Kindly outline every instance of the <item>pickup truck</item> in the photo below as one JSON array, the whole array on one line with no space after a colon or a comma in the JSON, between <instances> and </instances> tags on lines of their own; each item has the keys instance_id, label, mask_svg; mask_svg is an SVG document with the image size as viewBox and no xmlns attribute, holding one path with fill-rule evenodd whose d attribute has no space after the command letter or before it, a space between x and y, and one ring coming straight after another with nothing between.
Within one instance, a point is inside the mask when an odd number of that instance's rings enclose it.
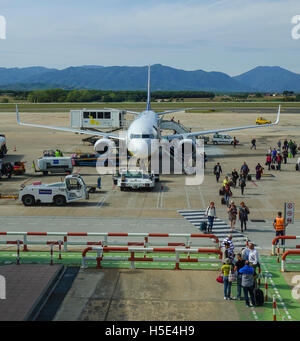
<instances>
[{"instance_id":1,"label":"pickup truck","mask_svg":"<svg viewBox=\"0 0 300 341\"><path fill-rule=\"evenodd\" d=\"M121 191L125 191L127 189L150 189L155 187L155 182L159 180L159 176L154 174L143 172L145 171L139 170L124 170L119 173L113 177L114 184L115 184L119 187Z\"/></svg>"},{"instance_id":2,"label":"pickup truck","mask_svg":"<svg viewBox=\"0 0 300 341\"><path fill-rule=\"evenodd\" d=\"M49 184L42 184L41 182L37 182L27 186L23 187L19 192L19 200L22 201L25 206L32 206L39 203L52 203L57 206L64 206L65 204L83 199L89 199L89 195L87 187L82 177L78 174L73 174L65 177L64 182Z\"/></svg>"}]
</instances>

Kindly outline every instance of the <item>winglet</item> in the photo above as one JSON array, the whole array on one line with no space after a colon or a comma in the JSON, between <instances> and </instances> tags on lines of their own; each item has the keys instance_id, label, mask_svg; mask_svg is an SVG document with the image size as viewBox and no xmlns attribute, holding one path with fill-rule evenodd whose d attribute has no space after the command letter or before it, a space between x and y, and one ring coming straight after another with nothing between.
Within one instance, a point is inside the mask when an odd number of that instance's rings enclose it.
<instances>
[{"instance_id":1,"label":"winglet","mask_svg":"<svg viewBox=\"0 0 300 341\"><path fill-rule=\"evenodd\" d=\"M150 65L148 65L148 84L147 99L147 106L146 110L151 110L151 101L150 86Z\"/></svg>"},{"instance_id":2,"label":"winglet","mask_svg":"<svg viewBox=\"0 0 300 341\"><path fill-rule=\"evenodd\" d=\"M277 125L279 123L280 115L281 105L279 105L277 116L277 118L274 124Z\"/></svg>"},{"instance_id":3,"label":"winglet","mask_svg":"<svg viewBox=\"0 0 300 341\"><path fill-rule=\"evenodd\" d=\"M16 110L17 122L20 126L21 124L19 115L18 106L19 105L16 105Z\"/></svg>"}]
</instances>

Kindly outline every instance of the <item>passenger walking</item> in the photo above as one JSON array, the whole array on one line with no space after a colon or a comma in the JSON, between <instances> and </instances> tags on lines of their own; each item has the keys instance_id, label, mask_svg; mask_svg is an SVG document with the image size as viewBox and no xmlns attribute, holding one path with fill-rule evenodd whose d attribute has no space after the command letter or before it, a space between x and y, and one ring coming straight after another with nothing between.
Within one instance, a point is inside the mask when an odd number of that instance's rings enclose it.
<instances>
[{"instance_id":1,"label":"passenger walking","mask_svg":"<svg viewBox=\"0 0 300 341\"><path fill-rule=\"evenodd\" d=\"M256 140L254 137L251 141L252 146L251 147L250 149L253 149L253 147L256 151Z\"/></svg>"},{"instance_id":2,"label":"passenger walking","mask_svg":"<svg viewBox=\"0 0 300 341\"><path fill-rule=\"evenodd\" d=\"M267 154L266 163L267 167L268 165L268 170L270 170L272 161L271 154Z\"/></svg>"},{"instance_id":3,"label":"passenger walking","mask_svg":"<svg viewBox=\"0 0 300 341\"><path fill-rule=\"evenodd\" d=\"M280 152L281 150L281 143L280 139L277 143L277 145Z\"/></svg>"},{"instance_id":4,"label":"passenger walking","mask_svg":"<svg viewBox=\"0 0 300 341\"><path fill-rule=\"evenodd\" d=\"M295 140L292 144L291 149L292 157L295 158L295 156L297 153L297 146L295 142Z\"/></svg>"},{"instance_id":5,"label":"passenger walking","mask_svg":"<svg viewBox=\"0 0 300 341\"><path fill-rule=\"evenodd\" d=\"M233 271L233 267L231 263L230 265L230 261L229 259L225 259L224 261L224 265L221 268L222 274L223 274L224 292L224 300L231 300L231 288L232 282L229 281L229 276L231 271Z\"/></svg>"},{"instance_id":6,"label":"passenger walking","mask_svg":"<svg viewBox=\"0 0 300 341\"><path fill-rule=\"evenodd\" d=\"M239 175L237 171L235 170L237 169L233 169L232 174L232 180L234 188L236 187L237 181L239 177Z\"/></svg>"},{"instance_id":7,"label":"passenger walking","mask_svg":"<svg viewBox=\"0 0 300 341\"><path fill-rule=\"evenodd\" d=\"M209 206L207 207L205 215L207 216L208 220L208 232L212 232L213 224L214 220L216 217L216 210L214 202L210 202Z\"/></svg>"},{"instance_id":8,"label":"passenger walking","mask_svg":"<svg viewBox=\"0 0 300 341\"><path fill-rule=\"evenodd\" d=\"M240 177L239 181L239 185L241 188L241 194L244 195L244 189L246 186L246 180L244 175L242 174Z\"/></svg>"},{"instance_id":9,"label":"passenger walking","mask_svg":"<svg viewBox=\"0 0 300 341\"><path fill-rule=\"evenodd\" d=\"M245 204L246 203L242 202L240 203L239 212L239 218L241 225L241 232L244 232L244 229L246 232L246 224L248 220L248 214L250 214L250 212L248 208Z\"/></svg>"},{"instance_id":10,"label":"passenger walking","mask_svg":"<svg viewBox=\"0 0 300 341\"><path fill-rule=\"evenodd\" d=\"M233 232L235 226L237 213L237 209L234 203L234 201L232 201L231 200L230 205L228 209L228 217L230 222L231 228L231 232Z\"/></svg>"},{"instance_id":11,"label":"passenger walking","mask_svg":"<svg viewBox=\"0 0 300 341\"><path fill-rule=\"evenodd\" d=\"M277 165L277 170L281 171L281 169L282 157L280 153L278 153L276 157Z\"/></svg>"},{"instance_id":12,"label":"passenger walking","mask_svg":"<svg viewBox=\"0 0 300 341\"><path fill-rule=\"evenodd\" d=\"M272 162L275 163L276 163L277 150L274 148L272 152Z\"/></svg>"},{"instance_id":13,"label":"passenger walking","mask_svg":"<svg viewBox=\"0 0 300 341\"><path fill-rule=\"evenodd\" d=\"M242 287L243 289L246 306L250 307L251 306L248 295L250 295L252 306L255 306L254 289L254 269L250 266L249 265L249 261L245 261L245 266L240 269L239 272L242 276Z\"/></svg>"},{"instance_id":14,"label":"passenger walking","mask_svg":"<svg viewBox=\"0 0 300 341\"><path fill-rule=\"evenodd\" d=\"M287 164L288 153L287 149L283 149L282 155L284 163L285 164Z\"/></svg>"},{"instance_id":15,"label":"passenger walking","mask_svg":"<svg viewBox=\"0 0 300 341\"><path fill-rule=\"evenodd\" d=\"M229 185L229 181L230 183L228 176L225 176L225 177L222 184L223 184L224 188L226 185Z\"/></svg>"},{"instance_id":16,"label":"passenger walking","mask_svg":"<svg viewBox=\"0 0 300 341\"><path fill-rule=\"evenodd\" d=\"M246 163L245 161L241 168L241 172L244 176L245 174L245 179L246 179L249 172L249 168L247 164Z\"/></svg>"},{"instance_id":17,"label":"passenger walking","mask_svg":"<svg viewBox=\"0 0 300 341\"><path fill-rule=\"evenodd\" d=\"M216 177L216 181L218 182L220 177L221 172L222 174L222 169L220 163L217 163L214 168L214 173Z\"/></svg>"},{"instance_id":18,"label":"passenger walking","mask_svg":"<svg viewBox=\"0 0 300 341\"><path fill-rule=\"evenodd\" d=\"M284 143L283 147L287 150L288 150L288 142L286 138L284 141Z\"/></svg>"},{"instance_id":19,"label":"passenger walking","mask_svg":"<svg viewBox=\"0 0 300 341\"><path fill-rule=\"evenodd\" d=\"M226 184L224 187L224 198L227 208L229 205L229 201L231 195L232 197L232 194L229 184Z\"/></svg>"},{"instance_id":20,"label":"passenger walking","mask_svg":"<svg viewBox=\"0 0 300 341\"><path fill-rule=\"evenodd\" d=\"M242 274L240 273L239 272L240 269L244 267L245 263L245 260L242 259L242 257L241 253L238 253L237 256L237 260L235 264L234 271L236 272L237 278L237 300L241 300L242 280Z\"/></svg>"},{"instance_id":21,"label":"passenger walking","mask_svg":"<svg viewBox=\"0 0 300 341\"><path fill-rule=\"evenodd\" d=\"M256 180L260 180L263 172L263 168L260 164L259 162L256 167Z\"/></svg>"},{"instance_id":22,"label":"passenger walking","mask_svg":"<svg viewBox=\"0 0 300 341\"><path fill-rule=\"evenodd\" d=\"M282 212L278 212L278 214L273 223L273 226L276 232L276 237L279 236L284 236L285 234L285 230L288 225L289 224L285 223L284 219L282 216ZM281 245L283 245L285 244L284 239L281 240ZM278 243L278 239L275 244L276 246Z\"/></svg>"}]
</instances>

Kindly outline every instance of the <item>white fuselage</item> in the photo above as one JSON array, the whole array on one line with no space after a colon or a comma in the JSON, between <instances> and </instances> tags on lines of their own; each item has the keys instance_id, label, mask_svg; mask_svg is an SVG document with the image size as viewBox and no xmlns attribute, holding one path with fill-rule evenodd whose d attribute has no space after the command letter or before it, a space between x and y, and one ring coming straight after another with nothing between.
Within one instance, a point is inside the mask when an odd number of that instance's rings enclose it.
<instances>
[{"instance_id":1,"label":"white fuselage","mask_svg":"<svg viewBox=\"0 0 300 341\"><path fill-rule=\"evenodd\" d=\"M127 142L127 148L129 152L137 158L146 158L156 151L152 149L154 144L153 143L151 149L151 140L160 138L159 134L158 119L159 121L158 114L151 110L145 110L131 123L128 129L126 138Z\"/></svg>"}]
</instances>

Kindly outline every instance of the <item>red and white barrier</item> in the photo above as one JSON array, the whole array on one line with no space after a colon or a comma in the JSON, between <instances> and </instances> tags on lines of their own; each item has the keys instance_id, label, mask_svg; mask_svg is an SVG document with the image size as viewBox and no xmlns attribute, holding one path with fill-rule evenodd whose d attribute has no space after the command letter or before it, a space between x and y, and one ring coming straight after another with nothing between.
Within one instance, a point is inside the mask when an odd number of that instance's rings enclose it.
<instances>
[{"instance_id":1,"label":"red and white barrier","mask_svg":"<svg viewBox=\"0 0 300 341\"><path fill-rule=\"evenodd\" d=\"M280 240L285 240L300 239L300 236L279 236L275 237L272 241L272 255L275 255L276 253L276 243ZM281 246L279 247L278 245L278 248L293 248L291 247ZM299 248L299 244L298 246L297 244L295 248Z\"/></svg>"},{"instance_id":2,"label":"red and white barrier","mask_svg":"<svg viewBox=\"0 0 300 341\"><path fill-rule=\"evenodd\" d=\"M192 244L192 239L205 238L213 240L216 248L220 248L219 238L212 234L187 234L165 233L120 233L98 232L85 232L81 233L75 232L0 232L0 236L8 236L12 235L17 236L23 236L23 251L28 251L28 245L33 244L38 244L41 242L28 242L28 236L48 236L55 237L53 236L63 237L64 252L68 252L67 245L101 245L105 246L112 245L143 246L145 247L154 246L181 246L190 247ZM103 237L103 241L95 242L82 242L74 241L72 242L68 241L68 237ZM186 240L183 242L178 242L174 243L170 242L167 243L163 242L150 242L148 238L182 238ZM143 241L129 242L109 241L108 237L124 237L143 238ZM0 244L6 243L0 241ZM192 245L196 247L201 245Z\"/></svg>"},{"instance_id":3,"label":"red and white barrier","mask_svg":"<svg viewBox=\"0 0 300 341\"><path fill-rule=\"evenodd\" d=\"M266 275L265 277L265 300L267 303L268 299L268 282L267 281L268 277Z\"/></svg>"},{"instance_id":4,"label":"red and white barrier","mask_svg":"<svg viewBox=\"0 0 300 341\"><path fill-rule=\"evenodd\" d=\"M131 261L131 268L134 269L135 267L135 262L139 261L144 262L175 262L175 270L179 270L180 268L179 264L183 262L222 262L222 253L220 250L212 249L191 249L183 248L185 249L169 248L143 248L121 247L89 247L82 251L82 268L86 268L86 260L97 260L97 268L101 268L101 262L104 257L104 253L113 252L130 252L130 257L105 257L105 260L122 261ZM180 258L180 253L214 253L219 255L219 259L210 259L184 258ZM135 257L135 253L144 253L142 252L153 253L175 253L175 258L171 258ZM91 251L97 251L97 257L87 257L86 254Z\"/></svg>"},{"instance_id":5,"label":"red and white barrier","mask_svg":"<svg viewBox=\"0 0 300 341\"><path fill-rule=\"evenodd\" d=\"M273 297L273 321L276 321L276 299L274 294Z\"/></svg>"},{"instance_id":6,"label":"red and white barrier","mask_svg":"<svg viewBox=\"0 0 300 341\"><path fill-rule=\"evenodd\" d=\"M300 250L288 250L282 255L281 264L281 271L284 272L285 272L285 267L286 263L289 263L300 264L300 260L298 261L287 261L286 258L288 255L299 255L300 257Z\"/></svg>"}]
</instances>

